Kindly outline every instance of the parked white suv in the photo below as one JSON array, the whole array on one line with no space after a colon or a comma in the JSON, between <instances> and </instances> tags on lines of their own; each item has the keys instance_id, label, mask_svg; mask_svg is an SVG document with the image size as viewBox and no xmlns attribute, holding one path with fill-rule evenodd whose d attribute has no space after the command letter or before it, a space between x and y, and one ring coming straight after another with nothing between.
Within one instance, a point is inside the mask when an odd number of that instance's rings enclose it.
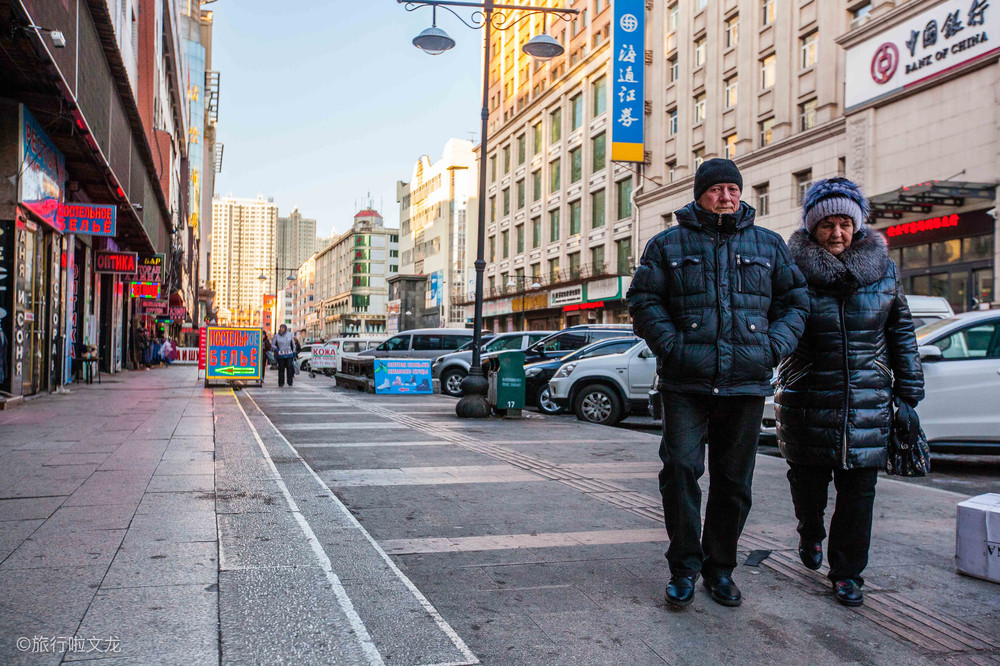
<instances>
[{"instance_id":1,"label":"parked white suv","mask_svg":"<svg viewBox=\"0 0 1000 666\"><path fill-rule=\"evenodd\" d=\"M549 383L549 398L563 408L572 408L580 420L607 425L614 425L631 414L645 412L656 369L656 358L643 341L623 353L584 359L563 364Z\"/></svg>"}]
</instances>

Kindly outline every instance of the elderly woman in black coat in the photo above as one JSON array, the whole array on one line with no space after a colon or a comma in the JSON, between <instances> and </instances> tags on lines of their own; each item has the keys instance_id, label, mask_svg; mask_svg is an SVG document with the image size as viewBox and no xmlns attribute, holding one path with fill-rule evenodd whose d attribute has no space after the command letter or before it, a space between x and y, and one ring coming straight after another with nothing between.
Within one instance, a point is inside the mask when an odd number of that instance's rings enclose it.
<instances>
[{"instance_id":1,"label":"elderly woman in black coat","mask_svg":"<svg viewBox=\"0 0 1000 666\"><path fill-rule=\"evenodd\" d=\"M871 208L856 184L844 178L834 178L814 184L803 201L803 227L792 235L789 246L793 258L807 279L811 310L798 349L779 366L775 401L778 444L789 465L788 478L798 523L800 559L807 568L818 569L822 563L827 488L832 475L837 492L827 551L835 599L848 607L863 604L862 573L867 566L877 474L885 466L893 412L893 400L902 400L913 406L924 397L923 380L912 319L899 282L897 267L889 258L884 237L864 224Z\"/></svg>"}]
</instances>

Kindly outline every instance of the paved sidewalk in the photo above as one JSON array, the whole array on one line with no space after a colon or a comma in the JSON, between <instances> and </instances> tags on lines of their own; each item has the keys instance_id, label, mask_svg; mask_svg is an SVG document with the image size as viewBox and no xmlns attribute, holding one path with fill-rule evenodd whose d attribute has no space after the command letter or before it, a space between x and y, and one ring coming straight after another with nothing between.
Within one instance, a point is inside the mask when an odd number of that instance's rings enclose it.
<instances>
[{"instance_id":1,"label":"paved sidewalk","mask_svg":"<svg viewBox=\"0 0 1000 666\"><path fill-rule=\"evenodd\" d=\"M670 613L663 604L665 538L656 486L656 436L588 425L567 416L459 422L449 397L373 396L335 389L328 378L302 378L279 392L271 375L262 390L202 389L191 366L121 374L67 395L43 396L0 416L0 663L56 663L97 658L136 664L338 663L433 664L688 664L745 663L1000 664L1000 586L954 574L954 514L959 495L881 478L866 604L855 611L834 604L822 573L807 572L796 560L794 525L782 461L760 455L755 476L755 504L743 539L741 561L752 548L772 551L761 567L736 569L746 600L740 609L721 608L701 593L688 612Z\"/></svg>"}]
</instances>

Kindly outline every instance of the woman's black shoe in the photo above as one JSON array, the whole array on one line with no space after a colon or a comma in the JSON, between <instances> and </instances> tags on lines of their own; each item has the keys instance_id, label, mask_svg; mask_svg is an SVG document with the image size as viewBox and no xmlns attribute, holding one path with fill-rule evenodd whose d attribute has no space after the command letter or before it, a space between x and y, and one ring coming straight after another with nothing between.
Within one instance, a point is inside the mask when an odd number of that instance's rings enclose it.
<instances>
[{"instance_id":1,"label":"woman's black shoe","mask_svg":"<svg viewBox=\"0 0 1000 666\"><path fill-rule=\"evenodd\" d=\"M710 593L713 600L722 605L732 607L739 606L742 601L741 592L731 577L726 574L720 574L713 577L703 577L703 584Z\"/></svg>"},{"instance_id":2,"label":"woman's black shoe","mask_svg":"<svg viewBox=\"0 0 1000 666\"><path fill-rule=\"evenodd\" d=\"M836 600L843 605L851 607L855 607L862 606L864 601L864 595L859 585L853 579L837 581L834 584L834 589Z\"/></svg>"},{"instance_id":3,"label":"woman's black shoe","mask_svg":"<svg viewBox=\"0 0 1000 666\"><path fill-rule=\"evenodd\" d=\"M819 542L807 543L800 541L798 552L800 558L802 562L808 569L817 570L821 567L823 558L822 544Z\"/></svg>"},{"instance_id":4,"label":"woman's black shoe","mask_svg":"<svg viewBox=\"0 0 1000 666\"><path fill-rule=\"evenodd\" d=\"M692 603L694 596L695 582L696 576L672 576L666 587L666 600L669 605L675 609L681 609L688 606Z\"/></svg>"}]
</instances>

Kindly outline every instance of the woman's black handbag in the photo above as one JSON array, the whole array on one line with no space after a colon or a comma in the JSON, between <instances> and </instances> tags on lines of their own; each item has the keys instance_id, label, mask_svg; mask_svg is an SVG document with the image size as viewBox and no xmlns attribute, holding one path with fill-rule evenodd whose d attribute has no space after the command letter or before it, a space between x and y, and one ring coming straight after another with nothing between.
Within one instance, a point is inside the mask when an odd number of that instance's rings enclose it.
<instances>
[{"instance_id":1,"label":"woman's black handbag","mask_svg":"<svg viewBox=\"0 0 1000 666\"><path fill-rule=\"evenodd\" d=\"M905 402L897 398L894 401L896 408L889 440L886 470L887 474L908 477L922 477L931 472L930 451L925 434L920 426L916 410Z\"/></svg>"}]
</instances>

